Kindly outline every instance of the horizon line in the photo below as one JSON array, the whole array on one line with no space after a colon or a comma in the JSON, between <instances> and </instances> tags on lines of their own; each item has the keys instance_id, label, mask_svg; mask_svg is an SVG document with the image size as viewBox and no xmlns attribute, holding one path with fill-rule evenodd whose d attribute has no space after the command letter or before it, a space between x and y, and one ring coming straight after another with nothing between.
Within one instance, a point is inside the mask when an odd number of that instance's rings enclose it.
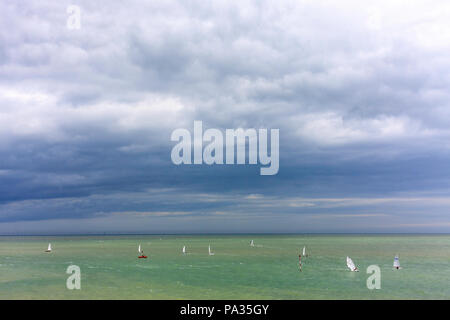
<instances>
[{"instance_id":1,"label":"horizon line","mask_svg":"<svg viewBox=\"0 0 450 320\"><path fill-rule=\"evenodd\" d=\"M192 233L83 233L39 234L0 234L0 237L17 236L122 236L149 236L153 235L158 236L187 235L257 235L450 235L450 232L432 232L434 233L426 232L297 232L257 232L224 232L216 233L194 232Z\"/></svg>"}]
</instances>

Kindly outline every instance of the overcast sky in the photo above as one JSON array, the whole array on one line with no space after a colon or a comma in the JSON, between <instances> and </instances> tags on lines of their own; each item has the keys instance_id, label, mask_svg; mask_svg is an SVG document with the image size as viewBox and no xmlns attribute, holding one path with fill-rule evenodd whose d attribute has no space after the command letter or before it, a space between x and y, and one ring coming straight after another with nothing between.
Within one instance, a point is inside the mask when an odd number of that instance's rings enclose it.
<instances>
[{"instance_id":1,"label":"overcast sky","mask_svg":"<svg viewBox=\"0 0 450 320\"><path fill-rule=\"evenodd\" d=\"M450 2L446 0L424 1L191 1L28 1L0 1L0 234L191 232L450 232ZM275 128L280 130L280 169L276 176L259 176L259 165L173 165L170 156L172 147L171 132L179 127L193 130L193 120L202 120L204 128ZM69 29L67 7L73 3L81 9L80 29Z\"/></svg>"}]
</instances>

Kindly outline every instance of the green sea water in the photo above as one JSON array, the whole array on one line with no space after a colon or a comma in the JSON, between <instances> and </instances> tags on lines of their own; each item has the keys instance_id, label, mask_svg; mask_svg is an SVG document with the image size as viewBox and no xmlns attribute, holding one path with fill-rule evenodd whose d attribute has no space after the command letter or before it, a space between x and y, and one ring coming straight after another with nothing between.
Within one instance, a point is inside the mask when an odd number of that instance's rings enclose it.
<instances>
[{"instance_id":1,"label":"green sea water","mask_svg":"<svg viewBox=\"0 0 450 320\"><path fill-rule=\"evenodd\" d=\"M0 299L450 299L450 235L190 235L147 235L118 236L0 237ZM66 289L67 267L72 264L79 266L81 271L81 290L70 290ZM369 265L378 265L381 269L381 289L369 290L365 284L370 275L365 272ZM303 271L299 272L298 255L305 244L309 256L303 259ZM351 257L361 272L349 272L346 266L346 255ZM393 257L399 253L402 270L392 270ZM141 244L149 259L138 259L137 244ZM53 248L53 253L44 253L50 241ZM216 255L208 256L208 244ZM187 255L182 254L183 245L187 250ZM248 245L254 240L255 247Z\"/></svg>"}]
</instances>

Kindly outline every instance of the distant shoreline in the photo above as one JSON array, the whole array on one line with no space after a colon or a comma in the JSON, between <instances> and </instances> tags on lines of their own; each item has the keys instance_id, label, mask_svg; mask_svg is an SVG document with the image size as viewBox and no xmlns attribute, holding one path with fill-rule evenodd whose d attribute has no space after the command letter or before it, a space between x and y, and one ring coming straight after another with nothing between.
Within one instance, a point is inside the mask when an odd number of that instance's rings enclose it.
<instances>
[{"instance_id":1,"label":"distant shoreline","mask_svg":"<svg viewBox=\"0 0 450 320\"><path fill-rule=\"evenodd\" d=\"M359 236L363 235L366 236L389 235L414 235L429 236L450 235L450 233L88 233L81 233L77 234L0 234L0 237L27 237L50 236L54 237L83 236L259 236L257 235L266 236L270 235L279 236L299 236L297 235L314 236L332 235L341 236Z\"/></svg>"}]
</instances>

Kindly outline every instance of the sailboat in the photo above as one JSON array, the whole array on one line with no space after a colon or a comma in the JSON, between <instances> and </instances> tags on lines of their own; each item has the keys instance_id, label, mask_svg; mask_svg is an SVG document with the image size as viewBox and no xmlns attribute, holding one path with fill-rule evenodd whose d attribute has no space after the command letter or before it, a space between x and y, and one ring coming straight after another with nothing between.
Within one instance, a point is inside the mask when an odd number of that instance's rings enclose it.
<instances>
[{"instance_id":1,"label":"sailboat","mask_svg":"<svg viewBox=\"0 0 450 320\"><path fill-rule=\"evenodd\" d=\"M357 272L359 271L357 267L355 265L351 258L350 259L347 255L347 267L352 271Z\"/></svg>"},{"instance_id":2,"label":"sailboat","mask_svg":"<svg viewBox=\"0 0 450 320\"><path fill-rule=\"evenodd\" d=\"M48 245L48 249L44 252L48 252L48 253L52 252L51 243L49 243Z\"/></svg>"},{"instance_id":3,"label":"sailboat","mask_svg":"<svg viewBox=\"0 0 450 320\"><path fill-rule=\"evenodd\" d=\"M398 255L395 255L393 265L394 268L398 270L399 269L401 269Z\"/></svg>"},{"instance_id":4,"label":"sailboat","mask_svg":"<svg viewBox=\"0 0 450 320\"><path fill-rule=\"evenodd\" d=\"M145 256L143 250L142 251L141 246L139 243L138 250L139 254L140 252L140 256L138 256L139 259L143 258L147 258L146 254Z\"/></svg>"},{"instance_id":5,"label":"sailboat","mask_svg":"<svg viewBox=\"0 0 450 320\"><path fill-rule=\"evenodd\" d=\"M211 248L209 244L208 251L210 256L211 256L215 254L211 251Z\"/></svg>"},{"instance_id":6,"label":"sailboat","mask_svg":"<svg viewBox=\"0 0 450 320\"><path fill-rule=\"evenodd\" d=\"M254 241L252 239L250 245L252 247L254 247Z\"/></svg>"},{"instance_id":7,"label":"sailboat","mask_svg":"<svg viewBox=\"0 0 450 320\"><path fill-rule=\"evenodd\" d=\"M305 257L306 257L306 248L304 245L302 252L302 256Z\"/></svg>"},{"instance_id":8,"label":"sailboat","mask_svg":"<svg viewBox=\"0 0 450 320\"><path fill-rule=\"evenodd\" d=\"M182 251L183 254L186 254L186 248L187 247L183 246Z\"/></svg>"}]
</instances>

